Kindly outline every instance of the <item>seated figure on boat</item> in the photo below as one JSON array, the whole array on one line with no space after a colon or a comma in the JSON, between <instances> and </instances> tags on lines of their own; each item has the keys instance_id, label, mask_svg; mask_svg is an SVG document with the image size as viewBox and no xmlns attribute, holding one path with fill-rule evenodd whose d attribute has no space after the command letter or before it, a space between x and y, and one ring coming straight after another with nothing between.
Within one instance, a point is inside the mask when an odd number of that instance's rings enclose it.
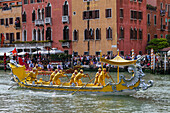
<instances>
[{"instance_id":1,"label":"seated figure on boat","mask_svg":"<svg viewBox=\"0 0 170 113\"><path fill-rule=\"evenodd\" d=\"M109 78L108 79L110 78L107 73L106 70L106 68L104 68L102 72L100 74L98 80L99 84L98 85L106 86L105 85L105 78Z\"/></svg>"},{"instance_id":2,"label":"seated figure on boat","mask_svg":"<svg viewBox=\"0 0 170 113\"><path fill-rule=\"evenodd\" d=\"M37 75L36 74L36 69L32 69L34 70L30 72L27 78L27 80L31 81L35 81Z\"/></svg>"},{"instance_id":3,"label":"seated figure on boat","mask_svg":"<svg viewBox=\"0 0 170 113\"><path fill-rule=\"evenodd\" d=\"M87 75L83 74L83 70L81 69L79 73L78 73L74 79L75 84L79 86L82 84L81 78L83 77L87 77Z\"/></svg>"},{"instance_id":4,"label":"seated figure on boat","mask_svg":"<svg viewBox=\"0 0 170 113\"><path fill-rule=\"evenodd\" d=\"M38 75L38 71L41 70L41 66L40 68L37 63L36 65L33 69L37 70L36 71L36 75Z\"/></svg>"},{"instance_id":5,"label":"seated figure on boat","mask_svg":"<svg viewBox=\"0 0 170 113\"><path fill-rule=\"evenodd\" d=\"M95 76L95 80L94 85L97 85L99 83L98 80L101 73L101 68L99 68L98 71Z\"/></svg>"},{"instance_id":6,"label":"seated figure on boat","mask_svg":"<svg viewBox=\"0 0 170 113\"><path fill-rule=\"evenodd\" d=\"M79 71L75 70L71 77L70 82L70 86L73 82L74 84L74 79L78 73L78 72Z\"/></svg>"},{"instance_id":7,"label":"seated figure on boat","mask_svg":"<svg viewBox=\"0 0 170 113\"><path fill-rule=\"evenodd\" d=\"M54 85L60 85L61 83L60 79L59 78L63 77L67 77L67 76L63 74L62 70L61 70L56 74L55 75L52 80Z\"/></svg>"},{"instance_id":8,"label":"seated figure on boat","mask_svg":"<svg viewBox=\"0 0 170 113\"><path fill-rule=\"evenodd\" d=\"M56 70L50 75L50 82L52 82L54 76L58 73L58 69L54 69Z\"/></svg>"}]
</instances>

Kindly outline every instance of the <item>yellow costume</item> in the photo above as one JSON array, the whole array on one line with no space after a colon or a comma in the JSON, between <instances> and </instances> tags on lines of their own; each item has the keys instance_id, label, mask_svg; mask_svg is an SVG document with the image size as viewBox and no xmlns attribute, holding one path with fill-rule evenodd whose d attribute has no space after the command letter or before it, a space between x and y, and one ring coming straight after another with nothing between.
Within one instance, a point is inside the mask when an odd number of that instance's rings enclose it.
<instances>
[{"instance_id":1,"label":"yellow costume","mask_svg":"<svg viewBox=\"0 0 170 113\"><path fill-rule=\"evenodd\" d=\"M55 75L56 73L57 75L58 70L56 69L50 76L50 83Z\"/></svg>"},{"instance_id":2,"label":"yellow costume","mask_svg":"<svg viewBox=\"0 0 170 113\"><path fill-rule=\"evenodd\" d=\"M65 75L61 72L61 69L59 73L58 71L57 75L56 73L52 80L53 82L53 84L60 85L61 83L60 79L58 78L65 77L67 76Z\"/></svg>"},{"instance_id":3,"label":"yellow costume","mask_svg":"<svg viewBox=\"0 0 170 113\"><path fill-rule=\"evenodd\" d=\"M95 76L95 80L94 85L98 84L99 81L98 80L101 73L101 69L99 67L98 71Z\"/></svg>"},{"instance_id":4,"label":"yellow costume","mask_svg":"<svg viewBox=\"0 0 170 113\"><path fill-rule=\"evenodd\" d=\"M74 84L74 78L75 78L77 74L77 70L75 70L75 71L72 75L70 81L70 86L73 82Z\"/></svg>"},{"instance_id":5,"label":"yellow costume","mask_svg":"<svg viewBox=\"0 0 170 113\"><path fill-rule=\"evenodd\" d=\"M36 72L33 72L31 71L28 76L27 80L31 81L35 81L36 77Z\"/></svg>"},{"instance_id":6,"label":"yellow costume","mask_svg":"<svg viewBox=\"0 0 170 113\"><path fill-rule=\"evenodd\" d=\"M38 75L38 71L41 70L41 69L42 68L37 66L32 69L34 70L35 68L36 72L36 77Z\"/></svg>"},{"instance_id":7,"label":"yellow costume","mask_svg":"<svg viewBox=\"0 0 170 113\"><path fill-rule=\"evenodd\" d=\"M87 75L83 74L83 70L80 70L80 71L76 76L74 79L74 81L77 85L78 83L78 86L82 84L82 81L80 79L83 77L87 77L85 76ZM81 72L82 72L82 73L81 74Z\"/></svg>"},{"instance_id":8,"label":"yellow costume","mask_svg":"<svg viewBox=\"0 0 170 113\"><path fill-rule=\"evenodd\" d=\"M107 69L103 69L105 70L101 72L98 79L99 85L102 84L100 85L105 86L105 78L110 78L106 72L103 72Z\"/></svg>"}]
</instances>

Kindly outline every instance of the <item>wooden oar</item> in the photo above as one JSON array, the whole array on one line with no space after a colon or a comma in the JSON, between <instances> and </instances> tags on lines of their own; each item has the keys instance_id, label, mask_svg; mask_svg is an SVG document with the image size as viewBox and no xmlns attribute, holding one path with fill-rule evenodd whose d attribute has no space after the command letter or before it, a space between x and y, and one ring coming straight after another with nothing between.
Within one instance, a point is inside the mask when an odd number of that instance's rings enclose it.
<instances>
[{"instance_id":1,"label":"wooden oar","mask_svg":"<svg viewBox=\"0 0 170 113\"><path fill-rule=\"evenodd\" d=\"M73 95L77 92L82 88L95 79L95 77L92 79L83 86L81 87L71 94L72 95Z\"/></svg>"},{"instance_id":2,"label":"wooden oar","mask_svg":"<svg viewBox=\"0 0 170 113\"><path fill-rule=\"evenodd\" d=\"M89 75L90 74L84 74L89 76L88 77L90 81L91 80L90 76Z\"/></svg>"},{"instance_id":3,"label":"wooden oar","mask_svg":"<svg viewBox=\"0 0 170 113\"><path fill-rule=\"evenodd\" d=\"M114 83L115 83L111 75L109 75L111 74L107 72Z\"/></svg>"}]
</instances>

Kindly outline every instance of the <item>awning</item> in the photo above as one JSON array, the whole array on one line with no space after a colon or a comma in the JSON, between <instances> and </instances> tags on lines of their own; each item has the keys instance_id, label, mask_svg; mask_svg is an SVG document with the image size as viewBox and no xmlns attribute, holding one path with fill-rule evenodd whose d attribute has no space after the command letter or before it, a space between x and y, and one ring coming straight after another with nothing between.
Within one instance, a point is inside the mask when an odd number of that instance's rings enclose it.
<instances>
[{"instance_id":1,"label":"awning","mask_svg":"<svg viewBox=\"0 0 170 113\"><path fill-rule=\"evenodd\" d=\"M7 48L0 48L0 56L4 56L4 54L5 52L7 56L9 56L11 51L13 51L15 47L9 47Z\"/></svg>"},{"instance_id":2,"label":"awning","mask_svg":"<svg viewBox=\"0 0 170 113\"><path fill-rule=\"evenodd\" d=\"M122 58L119 56L115 57L114 59L110 60L103 58L101 58L101 61L105 63L106 63L117 66L123 66L134 65L136 62L136 60L130 61L132 60L126 60Z\"/></svg>"}]
</instances>

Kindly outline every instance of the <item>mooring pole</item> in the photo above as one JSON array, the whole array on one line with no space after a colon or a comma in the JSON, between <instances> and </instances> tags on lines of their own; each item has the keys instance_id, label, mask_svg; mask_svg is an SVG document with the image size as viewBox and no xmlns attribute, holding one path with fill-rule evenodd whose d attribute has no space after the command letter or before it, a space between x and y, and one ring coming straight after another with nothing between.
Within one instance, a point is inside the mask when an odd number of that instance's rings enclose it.
<instances>
[{"instance_id":1,"label":"mooring pole","mask_svg":"<svg viewBox=\"0 0 170 113\"><path fill-rule=\"evenodd\" d=\"M4 53L4 70L6 73L6 53Z\"/></svg>"}]
</instances>

